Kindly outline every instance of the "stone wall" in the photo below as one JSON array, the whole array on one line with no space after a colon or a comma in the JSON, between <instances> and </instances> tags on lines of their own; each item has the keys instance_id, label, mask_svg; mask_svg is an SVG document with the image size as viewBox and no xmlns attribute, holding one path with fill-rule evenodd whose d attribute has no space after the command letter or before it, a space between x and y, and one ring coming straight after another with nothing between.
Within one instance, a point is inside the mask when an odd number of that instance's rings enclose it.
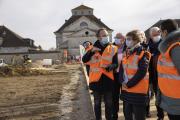
<instances>
[{"instance_id":1,"label":"stone wall","mask_svg":"<svg viewBox=\"0 0 180 120\"><path fill-rule=\"evenodd\" d=\"M44 51L40 52L35 52L27 53L29 52L19 53L0 53L0 59L4 59L5 61L5 63L10 64L12 63L12 59L17 56L22 57L24 56L22 55L29 55L29 56L33 62L37 60L50 59L52 59L54 61L58 60L62 60L62 56L63 56L62 52L56 51L49 51L45 52Z\"/></svg>"},{"instance_id":2,"label":"stone wall","mask_svg":"<svg viewBox=\"0 0 180 120\"><path fill-rule=\"evenodd\" d=\"M0 47L0 53L15 53L28 52L29 48L27 47Z\"/></svg>"}]
</instances>

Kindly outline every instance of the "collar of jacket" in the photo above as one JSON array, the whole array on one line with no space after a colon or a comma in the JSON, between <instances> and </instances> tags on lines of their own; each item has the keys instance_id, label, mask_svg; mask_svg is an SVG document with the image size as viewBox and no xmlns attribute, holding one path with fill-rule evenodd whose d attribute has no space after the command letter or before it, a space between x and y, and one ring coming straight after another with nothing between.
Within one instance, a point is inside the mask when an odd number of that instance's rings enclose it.
<instances>
[{"instance_id":1,"label":"collar of jacket","mask_svg":"<svg viewBox=\"0 0 180 120\"><path fill-rule=\"evenodd\" d=\"M130 49L129 54L130 55L134 54L136 51L138 56L138 54L140 54L143 49L144 48L140 45L141 46L137 46L133 49Z\"/></svg>"},{"instance_id":2,"label":"collar of jacket","mask_svg":"<svg viewBox=\"0 0 180 120\"><path fill-rule=\"evenodd\" d=\"M136 45L129 49L131 55L132 52L132 54L137 51L137 48L138 50L141 46L140 42L139 44L138 42ZM128 49L128 48L127 47L127 49Z\"/></svg>"},{"instance_id":3,"label":"collar of jacket","mask_svg":"<svg viewBox=\"0 0 180 120\"><path fill-rule=\"evenodd\" d=\"M159 44L163 41L162 40L161 38L160 41L156 43L153 42L152 39L150 39L148 44L150 52L153 54L155 54L155 55L160 53L158 48Z\"/></svg>"},{"instance_id":4,"label":"collar of jacket","mask_svg":"<svg viewBox=\"0 0 180 120\"><path fill-rule=\"evenodd\" d=\"M163 39L161 43L160 43L158 48L161 53L165 53L166 51L169 47L171 45L176 42L180 41L180 39L177 38L180 38L180 29L179 29L175 31L170 33L164 40Z\"/></svg>"}]
</instances>

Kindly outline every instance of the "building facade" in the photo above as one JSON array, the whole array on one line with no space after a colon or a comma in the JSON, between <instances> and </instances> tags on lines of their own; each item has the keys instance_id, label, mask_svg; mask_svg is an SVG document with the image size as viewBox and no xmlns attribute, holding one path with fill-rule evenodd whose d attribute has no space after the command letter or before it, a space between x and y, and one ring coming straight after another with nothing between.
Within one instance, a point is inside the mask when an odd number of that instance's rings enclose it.
<instances>
[{"instance_id":1,"label":"building facade","mask_svg":"<svg viewBox=\"0 0 180 120\"><path fill-rule=\"evenodd\" d=\"M109 34L110 40L112 40L112 32L114 31L107 26L99 19L93 14L93 9L84 5L81 5L71 10L72 14L72 16L67 20L65 20L65 23L55 32L54 32L56 36L56 48L61 51L66 50L67 50L69 56L77 56L80 54L79 49L79 45L80 45L85 41L90 41L93 43L97 40L96 35L97 30L101 28L106 28Z\"/></svg>"}]
</instances>

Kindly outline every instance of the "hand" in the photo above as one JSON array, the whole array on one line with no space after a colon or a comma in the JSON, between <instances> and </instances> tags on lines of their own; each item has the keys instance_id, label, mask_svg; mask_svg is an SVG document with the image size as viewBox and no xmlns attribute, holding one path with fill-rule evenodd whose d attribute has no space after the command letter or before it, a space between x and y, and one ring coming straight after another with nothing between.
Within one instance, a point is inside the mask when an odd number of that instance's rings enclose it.
<instances>
[{"instance_id":1,"label":"hand","mask_svg":"<svg viewBox=\"0 0 180 120\"><path fill-rule=\"evenodd\" d=\"M114 69L114 65L109 65L105 68L107 72L109 72L113 70Z\"/></svg>"},{"instance_id":2,"label":"hand","mask_svg":"<svg viewBox=\"0 0 180 120\"><path fill-rule=\"evenodd\" d=\"M146 51L145 51L144 55L146 56L149 61L150 61L151 57L152 56L150 52Z\"/></svg>"},{"instance_id":3,"label":"hand","mask_svg":"<svg viewBox=\"0 0 180 120\"><path fill-rule=\"evenodd\" d=\"M93 52L101 51L102 50L96 47L94 47L90 50Z\"/></svg>"}]
</instances>

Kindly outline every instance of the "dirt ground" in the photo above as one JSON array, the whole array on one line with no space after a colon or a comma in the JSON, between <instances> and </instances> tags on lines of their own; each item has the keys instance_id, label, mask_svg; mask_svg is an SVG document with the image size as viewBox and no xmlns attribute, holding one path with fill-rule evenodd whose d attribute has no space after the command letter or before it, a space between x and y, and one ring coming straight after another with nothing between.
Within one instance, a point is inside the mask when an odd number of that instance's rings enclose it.
<instances>
[{"instance_id":1,"label":"dirt ground","mask_svg":"<svg viewBox=\"0 0 180 120\"><path fill-rule=\"evenodd\" d=\"M81 65L65 65L55 69L56 74L50 75L46 75L22 77L0 77L0 120L93 120L92 113L92 105L90 104L90 100L84 76L81 70Z\"/></svg>"},{"instance_id":2,"label":"dirt ground","mask_svg":"<svg viewBox=\"0 0 180 120\"><path fill-rule=\"evenodd\" d=\"M54 73L49 75L28 76L20 77L21 76L15 77L0 77L0 120L94 120L94 116L91 100L93 104L93 97L89 93L86 80L83 72L84 66L82 69L81 65L63 65L53 68L49 68L45 69ZM157 120L156 113L156 109L154 105L154 99L151 102L151 111L152 117L147 120ZM122 107L122 101L120 101L120 105L119 118L120 120L124 120L123 112ZM104 104L102 109L103 113L103 120L105 120L104 111ZM164 119L167 120L167 115Z\"/></svg>"}]
</instances>

